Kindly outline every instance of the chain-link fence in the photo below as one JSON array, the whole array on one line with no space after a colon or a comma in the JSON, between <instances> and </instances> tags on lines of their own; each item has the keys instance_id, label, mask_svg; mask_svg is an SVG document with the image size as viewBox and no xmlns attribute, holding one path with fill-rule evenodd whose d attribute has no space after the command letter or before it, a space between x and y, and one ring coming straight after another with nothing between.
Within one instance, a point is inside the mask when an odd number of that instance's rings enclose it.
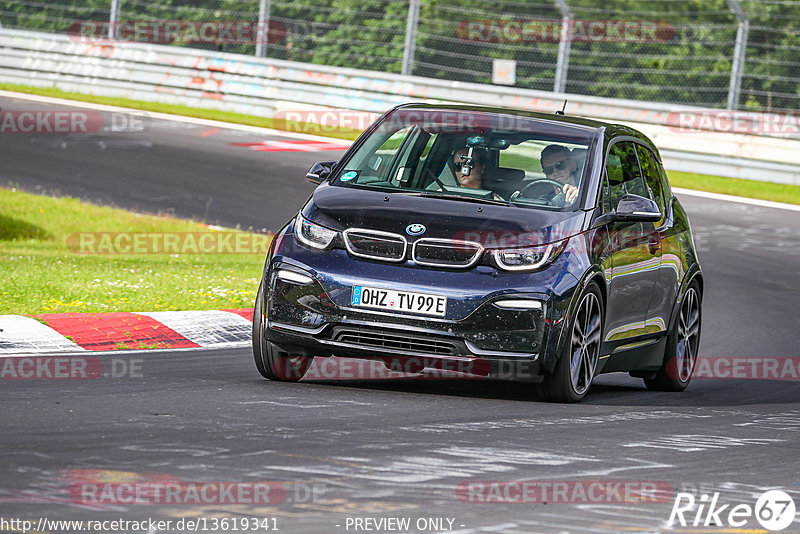
<instances>
[{"instance_id":1,"label":"chain-link fence","mask_svg":"<svg viewBox=\"0 0 800 534\"><path fill-rule=\"evenodd\" d=\"M142 0L20 0L0 3L0 23L4 27L69 33L79 39L113 37L117 39L172 44L305 62L477 83L502 83L516 87L619 98L760 111L795 111L800 101L800 0L607 0L601 3L594 0L377 0L163 0L157 4Z\"/></svg>"}]
</instances>

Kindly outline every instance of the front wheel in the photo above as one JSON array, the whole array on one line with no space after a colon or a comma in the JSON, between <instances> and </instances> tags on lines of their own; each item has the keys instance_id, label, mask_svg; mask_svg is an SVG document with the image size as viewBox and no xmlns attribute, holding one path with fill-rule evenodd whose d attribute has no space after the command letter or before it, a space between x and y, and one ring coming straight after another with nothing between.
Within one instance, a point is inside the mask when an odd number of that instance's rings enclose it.
<instances>
[{"instance_id":1,"label":"front wheel","mask_svg":"<svg viewBox=\"0 0 800 534\"><path fill-rule=\"evenodd\" d=\"M563 352L559 358L553 374L546 377L540 389L547 399L554 402L577 402L585 398L596 372L602 337L603 314L602 301L599 289L595 283L591 283L587 287L578 302L568 326L568 338Z\"/></svg>"},{"instance_id":2,"label":"front wheel","mask_svg":"<svg viewBox=\"0 0 800 534\"><path fill-rule=\"evenodd\" d=\"M664 362L654 378L644 378L644 383L648 389L658 391L671 391L676 392L685 390L691 379L697 359L700 335L701 317L701 303L698 283L693 281L689 286L684 295L679 314L672 331L668 336L666 344Z\"/></svg>"},{"instance_id":3,"label":"front wheel","mask_svg":"<svg viewBox=\"0 0 800 534\"><path fill-rule=\"evenodd\" d=\"M252 337L253 352L255 364L260 374L266 379L280 381L297 381L304 376L313 360L313 356L292 355L278 350L274 345L264 338L264 330L266 326L265 316L263 310L263 280L259 287L254 309Z\"/></svg>"}]
</instances>

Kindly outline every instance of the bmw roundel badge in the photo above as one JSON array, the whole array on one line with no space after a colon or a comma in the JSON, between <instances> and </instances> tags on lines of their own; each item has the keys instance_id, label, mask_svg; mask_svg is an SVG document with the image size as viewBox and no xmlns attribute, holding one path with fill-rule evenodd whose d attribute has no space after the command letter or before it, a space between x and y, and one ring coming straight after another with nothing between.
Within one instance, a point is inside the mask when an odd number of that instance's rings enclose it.
<instances>
[{"instance_id":1,"label":"bmw roundel badge","mask_svg":"<svg viewBox=\"0 0 800 534\"><path fill-rule=\"evenodd\" d=\"M423 224L415 223L407 226L405 230L408 235L415 236L423 234L426 230L426 228Z\"/></svg>"}]
</instances>

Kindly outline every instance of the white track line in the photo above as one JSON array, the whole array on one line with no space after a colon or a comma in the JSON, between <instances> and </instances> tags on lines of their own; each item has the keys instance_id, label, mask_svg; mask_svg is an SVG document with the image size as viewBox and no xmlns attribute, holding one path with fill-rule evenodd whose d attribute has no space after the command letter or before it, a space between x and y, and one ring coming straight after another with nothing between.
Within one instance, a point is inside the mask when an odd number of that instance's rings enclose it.
<instances>
[{"instance_id":1,"label":"white track line","mask_svg":"<svg viewBox=\"0 0 800 534\"><path fill-rule=\"evenodd\" d=\"M741 203L762 207L787 210L800 212L800 205L789 204L764 200L729 195L688 189L672 187L674 193L700 197L716 200Z\"/></svg>"},{"instance_id":2,"label":"white track line","mask_svg":"<svg viewBox=\"0 0 800 534\"><path fill-rule=\"evenodd\" d=\"M152 118L219 128L249 132L259 134L325 142L329 143L333 140L349 145L350 141L329 137L306 134L253 126L224 122L220 121L155 112L144 110L99 104L65 99L5 91L0 90L0 97L14 98L49 104L71 106L100 111L117 112L132 112L145 113L148 117Z\"/></svg>"}]
</instances>

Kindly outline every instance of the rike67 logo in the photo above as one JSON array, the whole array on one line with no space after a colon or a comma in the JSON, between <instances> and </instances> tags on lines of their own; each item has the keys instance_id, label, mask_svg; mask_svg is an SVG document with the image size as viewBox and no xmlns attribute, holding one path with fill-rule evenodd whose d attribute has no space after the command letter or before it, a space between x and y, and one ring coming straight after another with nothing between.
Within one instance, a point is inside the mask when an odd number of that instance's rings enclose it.
<instances>
[{"instance_id":1,"label":"rike67 logo","mask_svg":"<svg viewBox=\"0 0 800 534\"><path fill-rule=\"evenodd\" d=\"M714 527L743 528L753 517L765 529L775 532L787 529L795 520L796 509L794 501L788 493L780 490L769 490L762 494L756 501L754 506L748 503L726 504L719 504L719 493L715 492L712 496L703 493L698 499L691 493L678 492L676 495L668 523L670 527L678 526L683 527Z\"/></svg>"}]
</instances>

